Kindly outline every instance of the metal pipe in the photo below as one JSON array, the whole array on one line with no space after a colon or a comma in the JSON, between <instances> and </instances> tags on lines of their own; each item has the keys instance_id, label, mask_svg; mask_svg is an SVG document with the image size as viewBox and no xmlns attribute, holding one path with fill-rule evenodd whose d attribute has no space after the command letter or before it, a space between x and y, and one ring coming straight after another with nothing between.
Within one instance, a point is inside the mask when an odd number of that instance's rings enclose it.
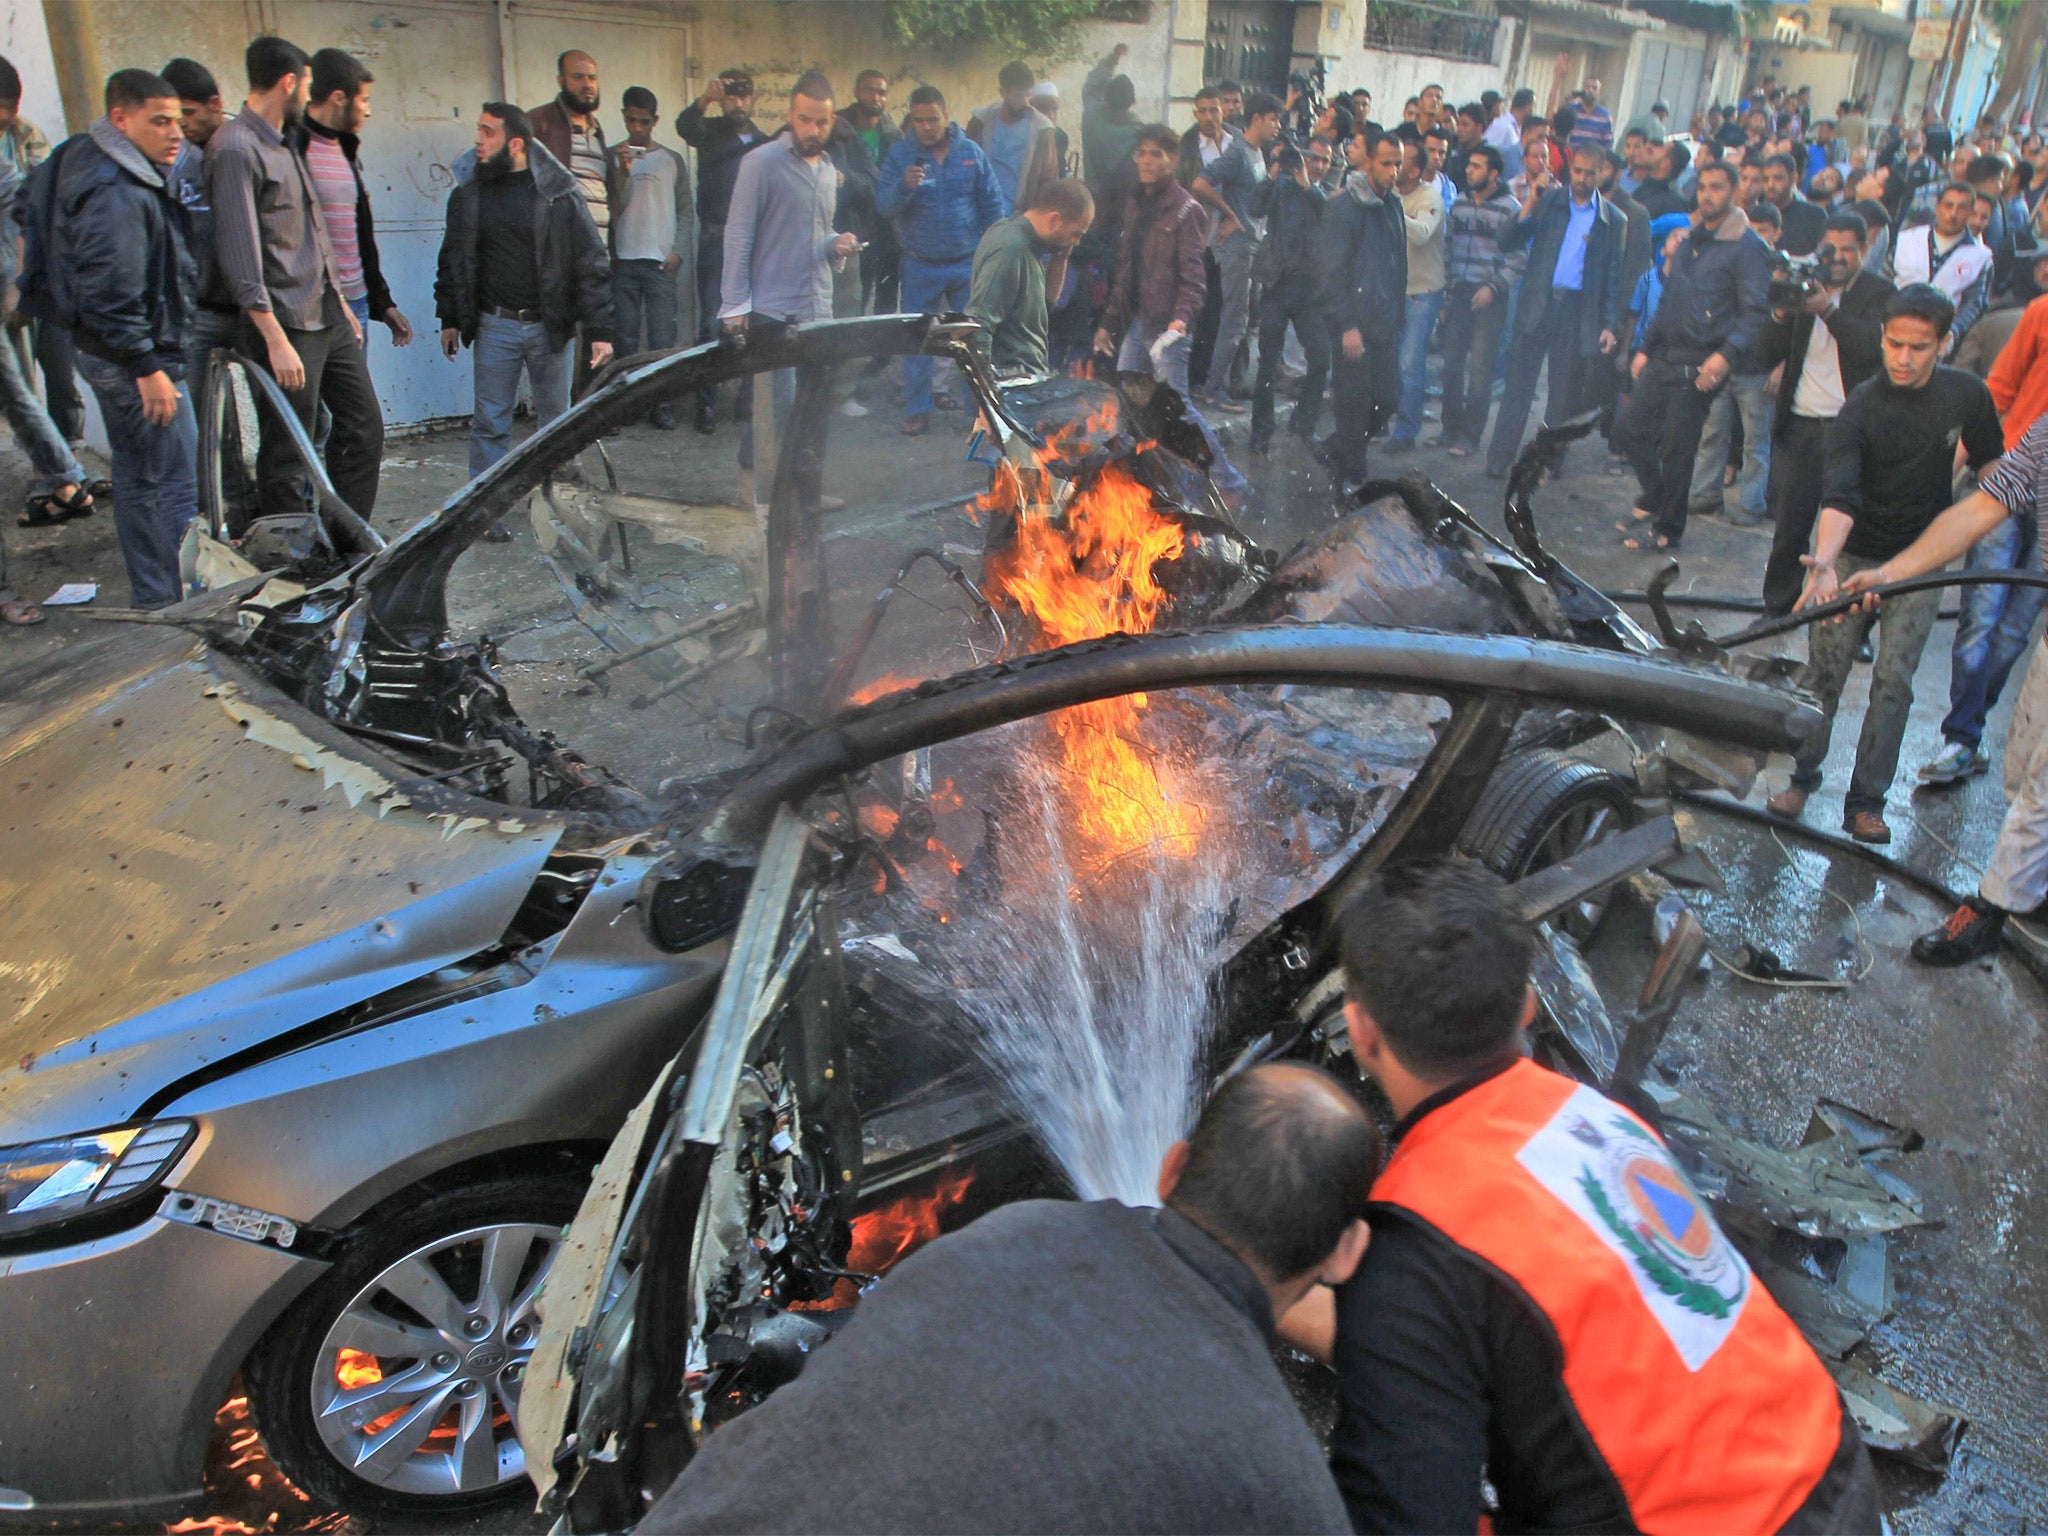
<instances>
[{"instance_id":1,"label":"metal pipe","mask_svg":"<svg viewBox=\"0 0 2048 1536\"><path fill-rule=\"evenodd\" d=\"M580 675L592 678L619 666L675 644L702 632L737 620L752 613L756 606L756 600L749 596L730 608L706 614L688 622L675 631L612 656L582 666L577 669Z\"/></svg>"},{"instance_id":2,"label":"metal pipe","mask_svg":"<svg viewBox=\"0 0 2048 1536\"><path fill-rule=\"evenodd\" d=\"M1779 619L1768 620L1731 635L1714 639L1712 643L1725 650L1780 634L1847 612L1870 597L1880 598L1953 585L1964 586L1999 584L2048 588L2048 573L2019 571L1964 570L1936 572L1883 585L1808 608Z\"/></svg>"},{"instance_id":3,"label":"metal pipe","mask_svg":"<svg viewBox=\"0 0 2048 1536\"><path fill-rule=\"evenodd\" d=\"M628 707L634 710L642 710L684 688L707 675L712 671L745 654L744 645L716 654L665 683L631 700Z\"/></svg>"}]
</instances>

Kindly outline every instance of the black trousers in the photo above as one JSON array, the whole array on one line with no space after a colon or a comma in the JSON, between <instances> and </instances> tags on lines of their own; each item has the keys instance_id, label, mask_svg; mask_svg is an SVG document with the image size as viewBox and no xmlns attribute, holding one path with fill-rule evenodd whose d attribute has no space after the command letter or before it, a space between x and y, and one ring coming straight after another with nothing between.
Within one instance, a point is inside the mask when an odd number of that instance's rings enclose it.
<instances>
[{"instance_id":1,"label":"black trousers","mask_svg":"<svg viewBox=\"0 0 2048 1536\"><path fill-rule=\"evenodd\" d=\"M52 422L67 442L78 442L85 436L85 409L76 376L76 347L70 332L51 321L41 321L34 326L34 356L43 378L47 410Z\"/></svg>"},{"instance_id":2,"label":"black trousers","mask_svg":"<svg viewBox=\"0 0 2048 1536\"><path fill-rule=\"evenodd\" d=\"M1639 505L1651 513L1651 530L1676 544L1684 535L1688 511L1691 478L1704 422L1716 394L1695 388L1698 367L1649 358L1634 385L1617 426L1617 437L1640 483Z\"/></svg>"},{"instance_id":3,"label":"black trousers","mask_svg":"<svg viewBox=\"0 0 2048 1536\"><path fill-rule=\"evenodd\" d=\"M1806 572L1800 558L1808 552L1821 501L1824 469L1823 451L1828 419L1789 415L1773 441L1767 485L1767 500L1774 524L1773 542L1763 581L1762 600L1770 613L1789 613L1803 588Z\"/></svg>"},{"instance_id":4,"label":"black trousers","mask_svg":"<svg viewBox=\"0 0 2048 1536\"><path fill-rule=\"evenodd\" d=\"M1251 426L1251 442L1259 450L1268 447L1274 432L1276 380L1280 368L1287 328L1292 324L1300 340L1308 367L1289 429L1300 436L1312 436L1321 411L1330 368L1330 345L1316 297L1314 277L1304 275L1267 286L1263 291L1258 336L1258 358Z\"/></svg>"},{"instance_id":5,"label":"black trousers","mask_svg":"<svg viewBox=\"0 0 2048 1536\"><path fill-rule=\"evenodd\" d=\"M1362 356L1350 360L1342 351L1341 332L1330 325L1331 385L1333 425L1328 438L1330 466L1340 480L1348 484L1363 479L1367 471L1367 451L1370 438L1379 434L1397 409L1400 391L1398 334L1382 342L1366 341Z\"/></svg>"},{"instance_id":6,"label":"black trousers","mask_svg":"<svg viewBox=\"0 0 2048 1536\"><path fill-rule=\"evenodd\" d=\"M310 436L318 407L324 405L333 419L325 453L329 476L342 499L366 520L372 515L378 494L384 433L380 405L360 346L337 297L329 289L323 317L328 322L320 330L285 330L305 369L305 384L285 395ZM299 458L282 430L264 430L258 454L257 478L263 513L299 511L311 505ZM253 333L244 339L250 355L268 364L268 348Z\"/></svg>"},{"instance_id":7,"label":"black trousers","mask_svg":"<svg viewBox=\"0 0 2048 1536\"><path fill-rule=\"evenodd\" d=\"M1533 332L1523 329L1510 346L1503 398L1487 454L1489 473L1504 474L1517 457L1539 374L1549 368L1545 423L1553 425L1570 418L1579 408L1582 370L1593 364L1580 356L1580 292L1554 288Z\"/></svg>"},{"instance_id":8,"label":"black trousers","mask_svg":"<svg viewBox=\"0 0 2048 1536\"><path fill-rule=\"evenodd\" d=\"M1442 355L1442 440L1447 444L1477 447L1483 435L1491 405L1492 383L1500 333L1509 305L1507 296L1496 293L1489 305L1476 311L1470 306L1478 285L1454 284L1448 290L1437 332Z\"/></svg>"},{"instance_id":9,"label":"black trousers","mask_svg":"<svg viewBox=\"0 0 2048 1536\"><path fill-rule=\"evenodd\" d=\"M700 343L718 340L720 326L718 313L721 306L724 224L700 223L697 262L697 325L696 340ZM700 408L709 409L715 406L718 388L714 385L700 386L698 397ZM743 397L748 393L743 380L740 392Z\"/></svg>"},{"instance_id":10,"label":"black trousers","mask_svg":"<svg viewBox=\"0 0 2048 1536\"><path fill-rule=\"evenodd\" d=\"M1192 335L1189 358L1189 380L1191 390L1206 380L1219 330L1222 301L1222 288L1219 270L1212 252L1205 248L1203 255L1206 287L1203 307L1198 315Z\"/></svg>"}]
</instances>

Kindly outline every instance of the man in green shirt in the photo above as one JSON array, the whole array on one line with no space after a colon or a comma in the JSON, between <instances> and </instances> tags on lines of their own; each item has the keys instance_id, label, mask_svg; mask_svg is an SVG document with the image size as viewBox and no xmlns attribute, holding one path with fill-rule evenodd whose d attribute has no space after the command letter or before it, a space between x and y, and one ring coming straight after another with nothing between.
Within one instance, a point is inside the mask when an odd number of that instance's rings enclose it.
<instances>
[{"instance_id":1,"label":"man in green shirt","mask_svg":"<svg viewBox=\"0 0 2048 1536\"><path fill-rule=\"evenodd\" d=\"M1038 378L1048 373L1048 294L1058 295L1064 284L1069 253L1094 221L1094 199L1084 181L1065 177L1042 184L1030 208L991 226L980 241L973 262L968 313L986 328L985 345L998 376Z\"/></svg>"}]
</instances>

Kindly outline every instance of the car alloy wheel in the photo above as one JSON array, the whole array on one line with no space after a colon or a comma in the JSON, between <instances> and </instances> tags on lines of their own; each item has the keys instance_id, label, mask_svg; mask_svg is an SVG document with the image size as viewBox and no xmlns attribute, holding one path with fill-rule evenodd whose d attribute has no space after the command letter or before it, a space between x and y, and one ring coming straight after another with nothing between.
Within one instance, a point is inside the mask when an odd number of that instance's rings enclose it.
<instances>
[{"instance_id":1,"label":"car alloy wheel","mask_svg":"<svg viewBox=\"0 0 2048 1536\"><path fill-rule=\"evenodd\" d=\"M317 1350L311 1384L313 1421L328 1452L354 1475L391 1492L421 1496L483 1494L524 1475L524 1458L515 1430L520 1386L539 1328L533 1300L562 1239L558 1228L510 1223L469 1229L416 1249L372 1278L342 1310Z\"/></svg>"}]
</instances>

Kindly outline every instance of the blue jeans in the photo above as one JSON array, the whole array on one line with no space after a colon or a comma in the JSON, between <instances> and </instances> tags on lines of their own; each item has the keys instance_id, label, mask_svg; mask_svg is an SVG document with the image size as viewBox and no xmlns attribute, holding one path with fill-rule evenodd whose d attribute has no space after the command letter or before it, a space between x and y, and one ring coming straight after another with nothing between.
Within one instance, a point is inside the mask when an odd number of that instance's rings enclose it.
<instances>
[{"instance_id":1,"label":"blue jeans","mask_svg":"<svg viewBox=\"0 0 2048 1536\"><path fill-rule=\"evenodd\" d=\"M1117 371L1147 374L1178 391L1185 402L1186 415L1200 430L1212 454L1210 477L1220 491L1239 495L1247 489L1247 481L1228 458L1212 429L1195 406L1189 390L1188 377L1192 346L1191 337L1184 333L1178 341L1164 348L1155 364L1151 349L1160 332L1151 330L1142 319L1133 319L1124 335L1117 358Z\"/></svg>"},{"instance_id":2,"label":"blue jeans","mask_svg":"<svg viewBox=\"0 0 2048 1536\"><path fill-rule=\"evenodd\" d=\"M902 312L934 314L965 310L969 301L972 270L972 258L943 263L928 263L906 253L903 259L900 294ZM905 357L906 417L927 416L933 409L932 379L935 359L922 354Z\"/></svg>"},{"instance_id":3,"label":"blue jeans","mask_svg":"<svg viewBox=\"0 0 2048 1536\"><path fill-rule=\"evenodd\" d=\"M792 368L771 370L771 398L779 445L781 428L786 421L795 401L798 385L797 369ZM754 424L750 413L743 427L738 452L738 463L742 469L754 469ZM741 377L741 388L751 394L752 375ZM759 496L764 502L769 497Z\"/></svg>"},{"instance_id":4,"label":"blue jeans","mask_svg":"<svg viewBox=\"0 0 2048 1536\"><path fill-rule=\"evenodd\" d=\"M661 261L636 259L615 261L613 269L613 291L618 351L624 356L640 351L644 323L647 350L664 350L676 346L678 330L675 277L664 270Z\"/></svg>"},{"instance_id":5,"label":"blue jeans","mask_svg":"<svg viewBox=\"0 0 2048 1536\"><path fill-rule=\"evenodd\" d=\"M1421 429L1425 406L1425 389L1428 347L1444 300L1443 289L1435 292L1408 295L1398 361L1401 380L1400 402L1391 435L1396 442L1414 443Z\"/></svg>"},{"instance_id":6,"label":"blue jeans","mask_svg":"<svg viewBox=\"0 0 2048 1536\"><path fill-rule=\"evenodd\" d=\"M347 301L349 308L364 331L363 342L367 348L369 326L371 322L371 318L367 294Z\"/></svg>"},{"instance_id":7,"label":"blue jeans","mask_svg":"<svg viewBox=\"0 0 2048 1536\"><path fill-rule=\"evenodd\" d=\"M530 379L537 427L544 426L567 410L571 362L569 343L553 344L543 323L514 321L491 313L480 316L473 351L474 406L469 439L469 467L472 478L499 462L510 451L512 423L522 368Z\"/></svg>"},{"instance_id":8,"label":"blue jeans","mask_svg":"<svg viewBox=\"0 0 2048 1536\"><path fill-rule=\"evenodd\" d=\"M178 554L184 533L197 512L197 426L188 391L181 386L176 416L165 426L152 425L144 417L139 387L127 369L81 352L76 365L98 399L109 437L115 492L113 520L129 576L132 607L157 609L178 602L183 596Z\"/></svg>"},{"instance_id":9,"label":"blue jeans","mask_svg":"<svg viewBox=\"0 0 2048 1536\"><path fill-rule=\"evenodd\" d=\"M1941 727L1945 740L1976 746L1981 742L1989 710L1995 705L2015 664L2026 652L2033 625L2048 601L2048 590L2025 586L1983 585L1960 588L1960 612L1952 652L1951 708ZM2038 529L2033 515L2008 518L1968 552L1966 570L2037 570Z\"/></svg>"},{"instance_id":10,"label":"blue jeans","mask_svg":"<svg viewBox=\"0 0 2048 1536\"><path fill-rule=\"evenodd\" d=\"M23 374L14 346L0 339L0 405L12 428L18 445L30 461L33 473L29 486L30 496L44 496L67 484L83 484L89 477Z\"/></svg>"}]
</instances>

